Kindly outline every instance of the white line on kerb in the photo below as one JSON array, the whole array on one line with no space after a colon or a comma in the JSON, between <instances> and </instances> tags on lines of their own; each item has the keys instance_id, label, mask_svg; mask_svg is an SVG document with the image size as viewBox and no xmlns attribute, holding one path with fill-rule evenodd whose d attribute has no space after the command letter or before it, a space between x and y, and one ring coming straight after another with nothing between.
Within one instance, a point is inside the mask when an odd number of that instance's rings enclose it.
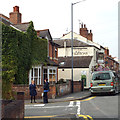
<instances>
[{"instance_id":1,"label":"white line on kerb","mask_svg":"<svg viewBox=\"0 0 120 120\"><path fill-rule=\"evenodd\" d=\"M73 105L74 101L70 101L69 107L73 107Z\"/></svg>"},{"instance_id":2,"label":"white line on kerb","mask_svg":"<svg viewBox=\"0 0 120 120\"><path fill-rule=\"evenodd\" d=\"M77 102L76 106L78 107L77 111L77 115L80 115L80 110L81 112L80 105L80 101L75 101Z\"/></svg>"}]
</instances>

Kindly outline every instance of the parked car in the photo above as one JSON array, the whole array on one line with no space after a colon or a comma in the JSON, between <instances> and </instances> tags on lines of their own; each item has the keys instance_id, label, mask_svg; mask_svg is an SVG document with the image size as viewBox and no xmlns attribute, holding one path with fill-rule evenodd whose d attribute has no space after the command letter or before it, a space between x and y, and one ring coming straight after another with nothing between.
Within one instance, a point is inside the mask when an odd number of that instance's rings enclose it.
<instances>
[{"instance_id":1,"label":"parked car","mask_svg":"<svg viewBox=\"0 0 120 120\"><path fill-rule=\"evenodd\" d=\"M115 93L114 94L118 93L120 88L120 84L119 79L116 73L112 71L96 71L98 72L94 72L92 75L91 86L90 88L91 94L98 93L109 93L107 92L111 93Z\"/></svg>"}]
</instances>

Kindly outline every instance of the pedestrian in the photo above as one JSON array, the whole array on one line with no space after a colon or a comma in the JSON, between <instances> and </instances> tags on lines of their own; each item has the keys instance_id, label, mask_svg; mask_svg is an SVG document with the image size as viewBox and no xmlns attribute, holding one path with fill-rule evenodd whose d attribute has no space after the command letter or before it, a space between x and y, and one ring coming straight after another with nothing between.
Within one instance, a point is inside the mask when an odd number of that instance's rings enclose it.
<instances>
[{"instance_id":1,"label":"pedestrian","mask_svg":"<svg viewBox=\"0 0 120 120\"><path fill-rule=\"evenodd\" d=\"M48 98L47 94L49 91L49 83L47 77L44 81L44 93L43 97L44 103L48 103Z\"/></svg>"},{"instance_id":2,"label":"pedestrian","mask_svg":"<svg viewBox=\"0 0 120 120\"><path fill-rule=\"evenodd\" d=\"M32 80L30 85L29 86L30 93L31 99L31 104L32 102L33 96L34 98L34 103L36 103L35 98L35 97L37 94L36 90L36 86L34 82L34 80Z\"/></svg>"}]
</instances>

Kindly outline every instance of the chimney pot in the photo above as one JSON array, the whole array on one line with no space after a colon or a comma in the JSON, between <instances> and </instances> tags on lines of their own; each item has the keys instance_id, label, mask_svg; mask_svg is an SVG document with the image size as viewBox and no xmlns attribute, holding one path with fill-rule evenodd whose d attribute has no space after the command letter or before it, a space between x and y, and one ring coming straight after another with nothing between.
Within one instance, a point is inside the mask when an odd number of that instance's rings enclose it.
<instances>
[{"instance_id":1,"label":"chimney pot","mask_svg":"<svg viewBox=\"0 0 120 120\"><path fill-rule=\"evenodd\" d=\"M84 24L84 28L86 28L86 24Z\"/></svg>"},{"instance_id":2,"label":"chimney pot","mask_svg":"<svg viewBox=\"0 0 120 120\"><path fill-rule=\"evenodd\" d=\"M81 24L81 28L83 28L83 24Z\"/></svg>"},{"instance_id":3,"label":"chimney pot","mask_svg":"<svg viewBox=\"0 0 120 120\"><path fill-rule=\"evenodd\" d=\"M18 12L19 14L19 6L15 6L14 8L13 6L13 12Z\"/></svg>"}]
</instances>

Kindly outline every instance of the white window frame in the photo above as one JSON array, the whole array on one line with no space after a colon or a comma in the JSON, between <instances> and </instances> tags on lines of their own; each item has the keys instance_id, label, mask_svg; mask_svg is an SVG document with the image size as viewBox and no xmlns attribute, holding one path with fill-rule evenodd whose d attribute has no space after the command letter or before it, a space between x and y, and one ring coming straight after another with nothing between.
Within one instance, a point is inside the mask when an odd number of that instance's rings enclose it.
<instances>
[{"instance_id":1,"label":"white window frame","mask_svg":"<svg viewBox=\"0 0 120 120\"><path fill-rule=\"evenodd\" d=\"M57 67L47 66L49 67L43 67L43 77L44 75L44 69L47 69L47 73L48 83L49 81L49 74L51 74L49 71L51 70L49 69L52 69L52 76L53 74L53 70L55 70L55 82L57 82ZM53 81L53 76L52 79Z\"/></svg>"},{"instance_id":2,"label":"white window frame","mask_svg":"<svg viewBox=\"0 0 120 120\"><path fill-rule=\"evenodd\" d=\"M46 79L44 77L44 69L47 69L47 73L48 83L49 81L49 77L48 73L49 73L48 67L43 67L43 79ZM43 81L44 81L45 80L43 80Z\"/></svg>"},{"instance_id":3,"label":"white window frame","mask_svg":"<svg viewBox=\"0 0 120 120\"><path fill-rule=\"evenodd\" d=\"M49 76L49 74L52 74L52 75L55 74L55 83L57 80L57 67L48 67L48 71L52 70L52 73L47 72L50 73L47 75ZM53 73L53 70L55 70L55 73ZM53 81L53 75L52 77L52 83Z\"/></svg>"},{"instance_id":4,"label":"white window frame","mask_svg":"<svg viewBox=\"0 0 120 120\"><path fill-rule=\"evenodd\" d=\"M36 66L32 67L32 69L29 71L29 84L31 84L31 80L33 79L33 81L35 79L34 74L34 69L36 69L37 67L38 71L37 81L37 85L41 85L41 73L42 75L41 70L41 66ZM32 70L33 68L33 78L32 77ZM40 73L40 75L38 74ZM40 72L39 71L40 69Z\"/></svg>"}]
</instances>

